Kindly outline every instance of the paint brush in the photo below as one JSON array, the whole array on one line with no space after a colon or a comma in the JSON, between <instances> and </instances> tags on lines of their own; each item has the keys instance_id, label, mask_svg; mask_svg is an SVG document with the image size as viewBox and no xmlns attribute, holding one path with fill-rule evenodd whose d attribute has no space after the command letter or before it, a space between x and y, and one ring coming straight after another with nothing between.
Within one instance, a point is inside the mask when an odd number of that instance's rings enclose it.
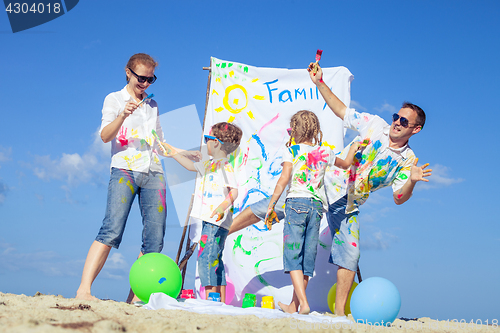
<instances>
[{"instance_id":1,"label":"paint brush","mask_svg":"<svg viewBox=\"0 0 500 333\"><path fill-rule=\"evenodd\" d=\"M153 135L158 144L165 155L169 155L167 151L163 145L159 137L154 129L153 128L152 133Z\"/></svg>"},{"instance_id":2,"label":"paint brush","mask_svg":"<svg viewBox=\"0 0 500 333\"><path fill-rule=\"evenodd\" d=\"M141 101L138 103L137 107L138 107L147 100L152 98L153 96L154 98L154 94L152 93L150 94Z\"/></svg>"},{"instance_id":3,"label":"paint brush","mask_svg":"<svg viewBox=\"0 0 500 333\"><path fill-rule=\"evenodd\" d=\"M316 59L315 57L316 60L313 70L312 70L314 74L316 74L318 69L318 65L317 67L319 61L320 61L323 50L319 50L318 48L316 55Z\"/></svg>"}]
</instances>

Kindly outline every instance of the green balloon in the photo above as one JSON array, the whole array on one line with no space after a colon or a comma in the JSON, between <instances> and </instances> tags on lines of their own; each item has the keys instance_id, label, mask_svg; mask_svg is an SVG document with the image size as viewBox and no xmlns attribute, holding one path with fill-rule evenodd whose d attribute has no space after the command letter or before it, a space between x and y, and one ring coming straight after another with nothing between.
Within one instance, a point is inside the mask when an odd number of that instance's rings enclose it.
<instances>
[{"instance_id":1,"label":"green balloon","mask_svg":"<svg viewBox=\"0 0 500 333\"><path fill-rule=\"evenodd\" d=\"M131 288L137 297L143 302L148 303L151 293L162 292L176 299L181 290L182 282L182 278L181 273L177 265L172 259L165 255L160 253L148 253L137 259L130 269L129 280Z\"/></svg>"}]
</instances>

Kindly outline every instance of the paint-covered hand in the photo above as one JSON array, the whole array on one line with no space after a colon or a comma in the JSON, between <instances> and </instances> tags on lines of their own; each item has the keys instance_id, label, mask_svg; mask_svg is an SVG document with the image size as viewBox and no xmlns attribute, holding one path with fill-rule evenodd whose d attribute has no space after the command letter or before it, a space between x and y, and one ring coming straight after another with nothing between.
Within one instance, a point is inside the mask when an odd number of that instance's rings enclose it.
<instances>
[{"instance_id":1,"label":"paint-covered hand","mask_svg":"<svg viewBox=\"0 0 500 333\"><path fill-rule=\"evenodd\" d=\"M279 220L275 211L274 212L274 207L268 207L268 211L265 218L265 223L268 230L271 230L272 228L273 221L276 221L276 223L279 223Z\"/></svg>"},{"instance_id":2,"label":"paint-covered hand","mask_svg":"<svg viewBox=\"0 0 500 333\"><path fill-rule=\"evenodd\" d=\"M122 118L124 120L134 112L137 108L137 103L133 102L134 101L130 101L128 102L127 102L124 109L120 115Z\"/></svg>"},{"instance_id":3,"label":"paint-covered hand","mask_svg":"<svg viewBox=\"0 0 500 333\"><path fill-rule=\"evenodd\" d=\"M182 154L182 155L195 162L197 162L201 160L202 159L202 155L200 151L184 151L180 153Z\"/></svg>"},{"instance_id":4,"label":"paint-covered hand","mask_svg":"<svg viewBox=\"0 0 500 333\"><path fill-rule=\"evenodd\" d=\"M311 79L313 83L317 85L318 83L323 82L323 78L322 80L323 75L322 70L318 63L312 61L307 69L309 73Z\"/></svg>"},{"instance_id":5,"label":"paint-covered hand","mask_svg":"<svg viewBox=\"0 0 500 333\"><path fill-rule=\"evenodd\" d=\"M355 141L357 142L353 142L350 147L350 150L352 150L356 152L357 151L364 147L366 147L362 145L362 142Z\"/></svg>"},{"instance_id":6,"label":"paint-covered hand","mask_svg":"<svg viewBox=\"0 0 500 333\"><path fill-rule=\"evenodd\" d=\"M410 178L412 182L423 181L428 182L429 180L423 177L427 177L431 176L432 169L425 169L429 166L429 162L419 167L417 166L418 160L418 158L415 158L414 164L412 165L411 170L411 174Z\"/></svg>"},{"instance_id":7,"label":"paint-covered hand","mask_svg":"<svg viewBox=\"0 0 500 333\"><path fill-rule=\"evenodd\" d=\"M175 149L170 145L167 143L160 143L163 148L163 153L164 151L165 156L170 157L171 157L177 153Z\"/></svg>"},{"instance_id":8,"label":"paint-covered hand","mask_svg":"<svg viewBox=\"0 0 500 333\"><path fill-rule=\"evenodd\" d=\"M216 214L217 216L216 223L224 218L224 211L221 206L220 206L215 209L210 217L214 217Z\"/></svg>"}]
</instances>

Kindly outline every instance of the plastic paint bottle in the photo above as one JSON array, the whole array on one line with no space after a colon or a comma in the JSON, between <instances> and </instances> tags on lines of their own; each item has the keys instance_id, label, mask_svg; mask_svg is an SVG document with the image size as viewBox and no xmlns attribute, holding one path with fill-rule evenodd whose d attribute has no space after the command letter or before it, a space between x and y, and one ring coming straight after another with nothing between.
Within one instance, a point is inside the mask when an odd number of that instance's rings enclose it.
<instances>
[{"instance_id":1,"label":"plastic paint bottle","mask_svg":"<svg viewBox=\"0 0 500 333\"><path fill-rule=\"evenodd\" d=\"M208 297L207 299L211 301L219 302L221 301L220 294L221 293L215 292L210 292Z\"/></svg>"},{"instance_id":2,"label":"plastic paint bottle","mask_svg":"<svg viewBox=\"0 0 500 333\"><path fill-rule=\"evenodd\" d=\"M242 308L255 307L256 305L256 295L254 294L246 293L242 302Z\"/></svg>"},{"instance_id":3,"label":"plastic paint bottle","mask_svg":"<svg viewBox=\"0 0 500 333\"><path fill-rule=\"evenodd\" d=\"M275 309L275 306L273 296L263 296L262 298L261 307L264 308Z\"/></svg>"}]
</instances>

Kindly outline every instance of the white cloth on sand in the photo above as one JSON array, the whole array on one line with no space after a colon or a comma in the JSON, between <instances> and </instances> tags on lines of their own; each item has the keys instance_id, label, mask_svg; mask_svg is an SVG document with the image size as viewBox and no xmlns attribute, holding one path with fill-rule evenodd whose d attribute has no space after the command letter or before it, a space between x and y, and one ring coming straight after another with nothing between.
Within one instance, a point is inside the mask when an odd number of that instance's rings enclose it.
<instances>
[{"instance_id":1,"label":"white cloth on sand","mask_svg":"<svg viewBox=\"0 0 500 333\"><path fill-rule=\"evenodd\" d=\"M312 323L347 324L351 324L351 321L345 317L333 317L321 314L317 312L313 312L308 315L301 315L297 313L289 314L276 309L261 308L257 307L243 308L225 304L221 302L217 302L199 299L187 299L183 302L179 302L175 299L163 293L153 293L150 297L149 302L142 307L149 310L167 309L168 310L182 310L204 314L233 315L254 315L260 318L278 319L281 318L292 318Z\"/></svg>"}]
</instances>

